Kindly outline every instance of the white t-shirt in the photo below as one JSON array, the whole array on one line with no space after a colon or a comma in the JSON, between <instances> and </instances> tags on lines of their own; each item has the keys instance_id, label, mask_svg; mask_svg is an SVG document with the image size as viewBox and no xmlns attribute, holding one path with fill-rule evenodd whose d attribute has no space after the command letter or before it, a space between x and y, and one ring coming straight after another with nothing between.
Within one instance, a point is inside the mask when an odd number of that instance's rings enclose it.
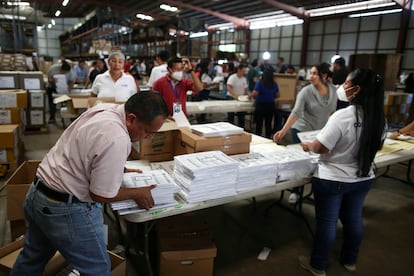
<instances>
[{"instance_id":1,"label":"white t-shirt","mask_svg":"<svg viewBox=\"0 0 414 276\"><path fill-rule=\"evenodd\" d=\"M229 77L227 81L227 85L231 85L235 94L240 95L244 95L248 86L246 77L242 76L241 78L238 77L236 73L234 73ZM227 95L231 96L230 92L227 91Z\"/></svg>"},{"instance_id":2,"label":"white t-shirt","mask_svg":"<svg viewBox=\"0 0 414 276\"><path fill-rule=\"evenodd\" d=\"M317 136L316 139L328 149L330 153L322 154L320 156L320 162L314 176L323 179L350 183L362 181L373 178L375 177L372 169L372 167L368 177L361 178L357 176L358 167L357 156L359 145L358 141L361 131L361 126L355 127L358 123L356 118L355 107L356 106L352 105L346 108L336 111L329 119L325 126ZM362 123L362 114L359 114L359 123Z\"/></svg>"},{"instance_id":3,"label":"white t-shirt","mask_svg":"<svg viewBox=\"0 0 414 276\"><path fill-rule=\"evenodd\" d=\"M92 93L97 95L98 98L105 97L115 97L116 102L125 102L129 97L137 92L137 87L134 78L130 75L123 72L120 78L114 82L110 75L109 70L104 73L96 76L96 78L92 86Z\"/></svg>"},{"instance_id":4,"label":"white t-shirt","mask_svg":"<svg viewBox=\"0 0 414 276\"><path fill-rule=\"evenodd\" d=\"M161 64L161 65L154 67L151 71L151 73L148 81L148 85L152 87L155 81L164 76L168 73L167 66L167 64Z\"/></svg>"}]
</instances>

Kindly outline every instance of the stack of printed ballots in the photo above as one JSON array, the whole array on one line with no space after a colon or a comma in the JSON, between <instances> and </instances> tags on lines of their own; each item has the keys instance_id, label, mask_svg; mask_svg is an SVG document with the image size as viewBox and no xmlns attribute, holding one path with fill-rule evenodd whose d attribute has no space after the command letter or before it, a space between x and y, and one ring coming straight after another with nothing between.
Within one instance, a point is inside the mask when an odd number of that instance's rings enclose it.
<instances>
[{"instance_id":1,"label":"stack of printed ballots","mask_svg":"<svg viewBox=\"0 0 414 276\"><path fill-rule=\"evenodd\" d=\"M218 123L213 123L197 125L192 125L191 128L192 132L200 136L205 137L216 137L220 136L237 135L243 134L244 130L243 128L234 125L227 122L216 122Z\"/></svg>"},{"instance_id":2,"label":"stack of printed ballots","mask_svg":"<svg viewBox=\"0 0 414 276\"><path fill-rule=\"evenodd\" d=\"M174 172L173 176L175 181L179 186L181 190L179 192L183 199L190 203L234 195L236 194L236 183L238 171L238 162L226 155L220 151L208 151L206 152L202 152L176 156L174 158Z\"/></svg>"},{"instance_id":3,"label":"stack of printed ballots","mask_svg":"<svg viewBox=\"0 0 414 276\"><path fill-rule=\"evenodd\" d=\"M170 175L166 171L162 170L153 170L148 172L140 173L133 172L129 173L125 173L123 177L122 187L130 188L134 188L147 187L155 184L157 186L151 190L151 193L155 204L153 209L155 209L176 204L176 202L174 198L174 194L178 192L178 187ZM125 200L111 203L112 209L117 211L121 215L137 212L144 211L142 208L141 210L134 200Z\"/></svg>"},{"instance_id":4,"label":"stack of printed ballots","mask_svg":"<svg viewBox=\"0 0 414 276\"><path fill-rule=\"evenodd\" d=\"M276 184L278 166L276 162L258 153L250 153L246 154L232 155L231 157L239 162L239 167L237 183L237 191L242 191L264 187L274 185Z\"/></svg>"},{"instance_id":5,"label":"stack of printed ballots","mask_svg":"<svg viewBox=\"0 0 414 276\"><path fill-rule=\"evenodd\" d=\"M264 154L266 158L270 159L278 164L278 172L277 181L291 180L305 177L311 175L316 167L316 163L314 162L312 157L307 153L298 150L292 149L286 149L288 150L274 151L267 154Z\"/></svg>"}]
</instances>

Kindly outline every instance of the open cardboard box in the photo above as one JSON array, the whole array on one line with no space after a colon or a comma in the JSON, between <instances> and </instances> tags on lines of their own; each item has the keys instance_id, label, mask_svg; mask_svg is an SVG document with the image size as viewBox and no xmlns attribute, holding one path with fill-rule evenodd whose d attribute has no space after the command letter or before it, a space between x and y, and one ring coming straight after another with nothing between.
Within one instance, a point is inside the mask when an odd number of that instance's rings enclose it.
<instances>
[{"instance_id":1,"label":"open cardboard box","mask_svg":"<svg viewBox=\"0 0 414 276\"><path fill-rule=\"evenodd\" d=\"M11 243L0 249L0 270L9 273L13 266L18 255L22 249L23 245L24 239L19 240ZM63 257L58 251L52 258L47 265L43 274L45 276L53 276L58 274L61 270L65 268L68 264ZM111 270L113 276L126 276L126 264L125 259L120 256L109 251L107 251L111 261Z\"/></svg>"}]
</instances>

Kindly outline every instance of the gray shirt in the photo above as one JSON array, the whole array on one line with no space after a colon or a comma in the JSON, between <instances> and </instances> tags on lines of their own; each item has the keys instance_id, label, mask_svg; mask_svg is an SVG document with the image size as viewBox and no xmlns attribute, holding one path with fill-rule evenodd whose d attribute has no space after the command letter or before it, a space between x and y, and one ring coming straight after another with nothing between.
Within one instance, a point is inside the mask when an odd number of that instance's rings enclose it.
<instances>
[{"instance_id":1,"label":"gray shirt","mask_svg":"<svg viewBox=\"0 0 414 276\"><path fill-rule=\"evenodd\" d=\"M297 120L292 126L292 128L295 128L300 131L309 131L322 129L325 125L328 120L330 115L336 110L337 98L336 91L336 87L329 83L328 82L329 93L325 96L320 96L315 86L311 84L305 87L298 93L296 101L294 108L291 113L296 116Z\"/></svg>"}]
</instances>

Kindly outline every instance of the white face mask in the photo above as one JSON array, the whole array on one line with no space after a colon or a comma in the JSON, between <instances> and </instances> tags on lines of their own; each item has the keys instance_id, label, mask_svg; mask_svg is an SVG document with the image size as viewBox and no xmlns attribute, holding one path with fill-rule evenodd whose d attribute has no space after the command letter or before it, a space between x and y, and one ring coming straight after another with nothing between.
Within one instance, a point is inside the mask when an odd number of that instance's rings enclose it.
<instances>
[{"instance_id":1,"label":"white face mask","mask_svg":"<svg viewBox=\"0 0 414 276\"><path fill-rule=\"evenodd\" d=\"M177 72L172 72L171 75L172 78L178 81L182 81L181 80L183 76L183 71L175 71Z\"/></svg>"},{"instance_id":2,"label":"white face mask","mask_svg":"<svg viewBox=\"0 0 414 276\"><path fill-rule=\"evenodd\" d=\"M336 91L337 95L337 96L340 101L349 102L348 96L346 95L346 91L353 88L354 87L350 87L346 89L345 90L342 84Z\"/></svg>"}]
</instances>

